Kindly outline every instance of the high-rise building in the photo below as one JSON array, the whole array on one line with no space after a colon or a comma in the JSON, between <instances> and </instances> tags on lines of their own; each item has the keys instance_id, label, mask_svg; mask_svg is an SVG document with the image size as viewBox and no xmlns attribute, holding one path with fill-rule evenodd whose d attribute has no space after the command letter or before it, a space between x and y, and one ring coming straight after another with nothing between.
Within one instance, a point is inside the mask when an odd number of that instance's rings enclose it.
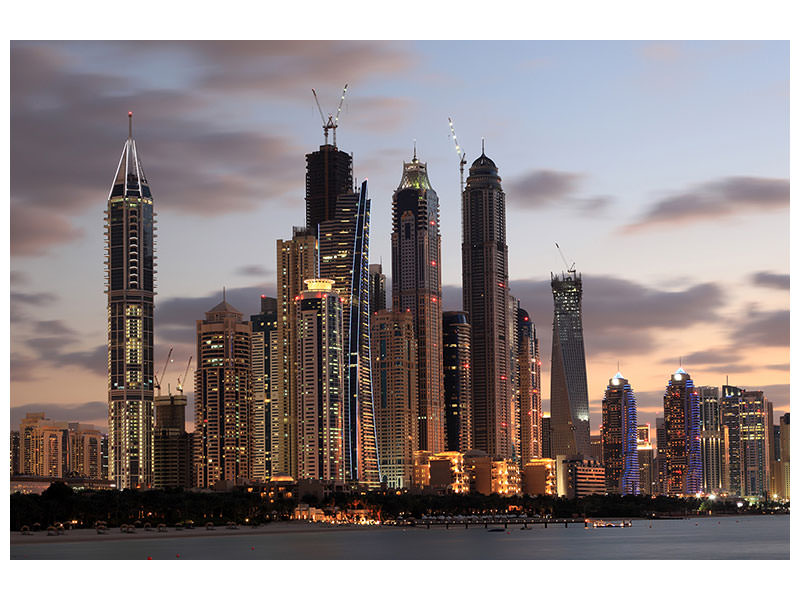
<instances>
[{"instance_id":1,"label":"high-rise building","mask_svg":"<svg viewBox=\"0 0 800 600\"><path fill-rule=\"evenodd\" d=\"M473 446L491 455L506 458L511 456L512 435L509 381L510 377L508 327L508 251L506 241L505 198L496 164L483 153L471 165L462 198L462 260L463 306L469 317L472 335L473 421Z\"/></svg>"},{"instance_id":2,"label":"high-rise building","mask_svg":"<svg viewBox=\"0 0 800 600\"><path fill-rule=\"evenodd\" d=\"M273 425L272 410L272 400L275 383L272 378L273 372L277 372L277 324L278 318L277 299L261 295L260 312L250 317L252 331L251 340L251 360L253 377L252 474L254 480L265 482L271 477L271 457Z\"/></svg>"},{"instance_id":3,"label":"high-rise building","mask_svg":"<svg viewBox=\"0 0 800 600\"><path fill-rule=\"evenodd\" d=\"M434 452L444 451L445 447L442 335L441 278L441 238L439 232L439 209L438 198L429 181L426 163L419 162L415 152L411 162L404 163L401 181L393 196L392 211L392 305L394 310L401 312L410 311L413 316L418 348L419 449Z\"/></svg>"},{"instance_id":4,"label":"high-rise building","mask_svg":"<svg viewBox=\"0 0 800 600\"><path fill-rule=\"evenodd\" d=\"M305 185L306 227L309 231L316 232L319 224L336 218L339 195L353 193L352 155L340 150L337 146L328 144L327 139L325 144L320 146L319 150L306 155L306 181Z\"/></svg>"},{"instance_id":5,"label":"high-rise building","mask_svg":"<svg viewBox=\"0 0 800 600\"><path fill-rule=\"evenodd\" d=\"M10 475L13 476L19 474L20 456L20 435L19 431L12 431L10 433Z\"/></svg>"},{"instance_id":6,"label":"high-rise building","mask_svg":"<svg viewBox=\"0 0 800 600\"><path fill-rule=\"evenodd\" d=\"M767 404L763 391L748 391L743 391L740 407L740 439L742 470L742 495L746 497L754 497L765 498L769 495L770 484L767 415Z\"/></svg>"},{"instance_id":7,"label":"high-rise building","mask_svg":"<svg viewBox=\"0 0 800 600\"><path fill-rule=\"evenodd\" d=\"M690 376L682 367L670 376L664 397L664 415L666 439L666 458L667 493L678 495L690 495L702 491L702 462L700 450L700 418L699 397Z\"/></svg>"},{"instance_id":8,"label":"high-rise building","mask_svg":"<svg viewBox=\"0 0 800 600\"><path fill-rule=\"evenodd\" d=\"M376 440L371 377L369 275L369 247L370 203L365 179L357 193L343 194L337 198L335 212L332 219L319 223L317 233L319 244L319 277L333 280L333 289L342 300L345 356L345 381L346 401L344 409L345 437L345 467L347 479L377 485L380 480Z\"/></svg>"},{"instance_id":9,"label":"high-rise building","mask_svg":"<svg viewBox=\"0 0 800 600\"><path fill-rule=\"evenodd\" d=\"M447 451L465 452L472 449L472 401L471 368L471 329L466 312L460 311L447 311L442 313L443 324L442 329L443 369L445 416L445 447Z\"/></svg>"},{"instance_id":10,"label":"high-rise building","mask_svg":"<svg viewBox=\"0 0 800 600\"><path fill-rule=\"evenodd\" d=\"M392 488L410 488L413 471L413 454L418 448L418 431L417 412L418 408L417 357L417 346L414 331L414 319L410 311L398 312L383 310L372 315L371 332L371 347L373 359L373 382L378 453L383 480Z\"/></svg>"},{"instance_id":11,"label":"high-rise building","mask_svg":"<svg viewBox=\"0 0 800 600\"><path fill-rule=\"evenodd\" d=\"M639 467L639 493L645 495L652 495L657 493L656 482L654 476L654 472L653 447L650 441L650 423L642 425L638 425L637 452Z\"/></svg>"},{"instance_id":12,"label":"high-rise building","mask_svg":"<svg viewBox=\"0 0 800 600\"><path fill-rule=\"evenodd\" d=\"M605 392L602 404L602 458L605 469L606 490L610 493L621 494L638 494L640 473L637 449L638 439L636 399L628 380L619 371L609 382Z\"/></svg>"},{"instance_id":13,"label":"high-rise building","mask_svg":"<svg viewBox=\"0 0 800 600\"><path fill-rule=\"evenodd\" d=\"M282 474L297 478L297 417L296 412L299 400L297 392L297 310L296 299L305 288L304 280L317 277L318 242L315 233L308 229L294 228L292 240L277 240L277 291L278 299L276 362L276 372L271 382L274 392L271 404L272 421L271 444L271 470L273 475Z\"/></svg>"},{"instance_id":14,"label":"high-rise building","mask_svg":"<svg viewBox=\"0 0 800 600\"><path fill-rule=\"evenodd\" d=\"M516 381L516 386L518 398L519 430L519 455L522 466L535 459L542 457L541 420L541 403L539 391L540 383L539 375L540 371L538 351L538 342L534 325L527 311L518 307L516 325L517 330L516 341L517 350L516 357L517 374Z\"/></svg>"},{"instance_id":15,"label":"high-rise building","mask_svg":"<svg viewBox=\"0 0 800 600\"><path fill-rule=\"evenodd\" d=\"M75 476L93 479L102 479L102 434L93 427L74 422L68 423L46 419L44 413L27 413L21 422L19 434L18 465L18 474L62 478Z\"/></svg>"},{"instance_id":16,"label":"high-rise building","mask_svg":"<svg viewBox=\"0 0 800 600\"><path fill-rule=\"evenodd\" d=\"M719 389L715 386L698 386L697 390L700 407L700 415L701 431L700 445L702 461L702 471L703 475L702 486L703 491L707 493L720 493L723 488L723 433L720 421Z\"/></svg>"},{"instance_id":17,"label":"high-rise building","mask_svg":"<svg viewBox=\"0 0 800 600\"><path fill-rule=\"evenodd\" d=\"M108 423L110 474L118 489L151 487L153 481L154 374L153 367L153 336L155 255L154 250L155 228L153 198L132 135L132 113L129 113L129 132L109 195L105 217L106 275L105 290L108 302Z\"/></svg>"},{"instance_id":18,"label":"high-rise building","mask_svg":"<svg viewBox=\"0 0 800 600\"><path fill-rule=\"evenodd\" d=\"M242 320L243 314L227 302L223 296L223 301L205 313L205 320L197 320L197 368L195 375L194 481L198 487L209 488L219 481L233 481L251 479L251 433L253 395L251 361L251 323Z\"/></svg>"},{"instance_id":19,"label":"high-rise building","mask_svg":"<svg viewBox=\"0 0 800 600\"><path fill-rule=\"evenodd\" d=\"M509 292L506 319L508 329L506 337L509 351L508 362L508 374L507 386L509 401L509 413L510 459L520 465L521 430L520 401L520 390L519 337L518 316L520 308L518 300Z\"/></svg>"},{"instance_id":20,"label":"high-rise building","mask_svg":"<svg viewBox=\"0 0 800 600\"><path fill-rule=\"evenodd\" d=\"M547 413L543 413L541 424L542 438L542 458L554 458L552 453L551 434L551 416Z\"/></svg>"},{"instance_id":21,"label":"high-rise building","mask_svg":"<svg viewBox=\"0 0 800 600\"><path fill-rule=\"evenodd\" d=\"M663 417L656 418L656 451L654 467L654 482L657 494L667 494L667 468L666 455L667 443L665 421Z\"/></svg>"},{"instance_id":22,"label":"high-rise building","mask_svg":"<svg viewBox=\"0 0 800 600\"><path fill-rule=\"evenodd\" d=\"M780 436L781 456L780 462L781 466L781 474L780 478L781 490L778 497L788 501L790 498L790 413L785 413L780 419L780 428L781 432Z\"/></svg>"},{"instance_id":23,"label":"high-rise building","mask_svg":"<svg viewBox=\"0 0 800 600\"><path fill-rule=\"evenodd\" d=\"M723 472L723 487L730 493L737 496L742 494L743 475L741 453L740 416L740 407L742 399L743 389L725 384L722 388L722 395L720 401L720 420L723 432L723 439L725 447L723 458L726 467Z\"/></svg>"},{"instance_id":24,"label":"high-rise building","mask_svg":"<svg viewBox=\"0 0 800 600\"><path fill-rule=\"evenodd\" d=\"M340 481L346 479L344 406L345 402L345 385L343 342L342 301L333 288L333 279L310 279L305 282L307 287L297 298L297 373L298 405L297 410L298 432L298 479Z\"/></svg>"},{"instance_id":25,"label":"high-rise building","mask_svg":"<svg viewBox=\"0 0 800 600\"><path fill-rule=\"evenodd\" d=\"M369 285L370 313L373 314L381 310L386 310L386 276L382 271L382 264L369 264Z\"/></svg>"},{"instance_id":26,"label":"high-rise building","mask_svg":"<svg viewBox=\"0 0 800 600\"><path fill-rule=\"evenodd\" d=\"M556 456L557 494L572 499L592 495L601 495L605 493L605 469L598 459L579 456L568 457L563 455Z\"/></svg>"},{"instance_id":27,"label":"high-rise building","mask_svg":"<svg viewBox=\"0 0 800 600\"><path fill-rule=\"evenodd\" d=\"M180 389L178 394L169 393L155 398L154 464L154 488L189 488L193 486L193 450L190 443L190 435L186 432L185 423L185 410L187 403L187 397Z\"/></svg>"},{"instance_id":28,"label":"high-rise building","mask_svg":"<svg viewBox=\"0 0 800 600\"><path fill-rule=\"evenodd\" d=\"M564 274L551 276L551 285L554 301L554 309L551 366L551 442L554 455L584 455L591 456L588 396L581 308L582 292L582 278L573 269Z\"/></svg>"}]
</instances>

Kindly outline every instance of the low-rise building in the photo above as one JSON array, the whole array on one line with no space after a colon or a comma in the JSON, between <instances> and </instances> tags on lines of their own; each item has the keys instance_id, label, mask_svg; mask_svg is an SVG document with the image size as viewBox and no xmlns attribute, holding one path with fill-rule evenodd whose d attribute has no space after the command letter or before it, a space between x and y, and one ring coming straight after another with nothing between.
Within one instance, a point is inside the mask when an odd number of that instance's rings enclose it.
<instances>
[{"instance_id":1,"label":"low-rise building","mask_svg":"<svg viewBox=\"0 0 800 600\"><path fill-rule=\"evenodd\" d=\"M570 456L560 455L556 458L557 478L557 491L559 496L564 496L570 499L599 494L605 494L605 467L597 460L580 456Z\"/></svg>"},{"instance_id":2,"label":"low-rise building","mask_svg":"<svg viewBox=\"0 0 800 600\"><path fill-rule=\"evenodd\" d=\"M547 458L539 458L530 461L524 465L522 477L522 489L523 493L531 496L542 495L555 495L557 491L556 460Z\"/></svg>"}]
</instances>

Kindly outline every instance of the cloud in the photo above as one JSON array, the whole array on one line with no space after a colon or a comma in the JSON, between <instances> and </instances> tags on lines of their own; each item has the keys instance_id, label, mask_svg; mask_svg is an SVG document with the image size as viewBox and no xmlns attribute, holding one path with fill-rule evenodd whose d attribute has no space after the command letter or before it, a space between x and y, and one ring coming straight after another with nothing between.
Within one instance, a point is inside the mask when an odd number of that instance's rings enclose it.
<instances>
[{"instance_id":1,"label":"cloud","mask_svg":"<svg viewBox=\"0 0 800 600\"><path fill-rule=\"evenodd\" d=\"M240 267L235 272L240 275L251 276L266 276L273 275L275 271L264 266L259 264L252 265L247 265Z\"/></svg>"},{"instance_id":2,"label":"cloud","mask_svg":"<svg viewBox=\"0 0 800 600\"><path fill-rule=\"evenodd\" d=\"M78 367L99 375L106 375L108 371L108 352L107 345L103 344L95 347L91 350L81 351L63 352L59 354L55 360L61 367Z\"/></svg>"},{"instance_id":3,"label":"cloud","mask_svg":"<svg viewBox=\"0 0 800 600\"><path fill-rule=\"evenodd\" d=\"M753 273L750 280L756 285L769 288L788 290L790 289L790 274L781 274L764 271Z\"/></svg>"},{"instance_id":4,"label":"cloud","mask_svg":"<svg viewBox=\"0 0 800 600\"><path fill-rule=\"evenodd\" d=\"M11 302L23 304L28 304L39 307L51 304L58 300L58 296L49 292L33 293L11 292L10 297Z\"/></svg>"},{"instance_id":5,"label":"cloud","mask_svg":"<svg viewBox=\"0 0 800 600\"><path fill-rule=\"evenodd\" d=\"M508 200L510 205L517 206L521 208L534 209L547 207L565 201L579 186L579 182L585 177L579 174L552 170L534 170L510 183L508 187Z\"/></svg>"},{"instance_id":6,"label":"cloud","mask_svg":"<svg viewBox=\"0 0 800 600\"><path fill-rule=\"evenodd\" d=\"M731 338L733 343L748 346L788 347L790 343L790 310L759 311L752 309L741 320L741 324L732 331Z\"/></svg>"},{"instance_id":7,"label":"cloud","mask_svg":"<svg viewBox=\"0 0 800 600\"><path fill-rule=\"evenodd\" d=\"M584 297L582 305L585 343L587 355L619 357L623 358L655 349L655 335L658 331L700 323L715 322L720 318L717 310L725 303L722 291L716 283L697 284L680 291L668 291L647 287L635 282L612 276L583 276ZM510 293L521 301L521 306L531 313L543 351L550 346L553 305L550 281L512 280L509 284ZM443 306L449 310L459 310L461 306L461 289L456 286L443 286Z\"/></svg>"},{"instance_id":8,"label":"cloud","mask_svg":"<svg viewBox=\"0 0 800 600\"><path fill-rule=\"evenodd\" d=\"M10 273L10 283L12 286L19 285L24 285L30 283L30 278L28 274L17 270L12 270Z\"/></svg>"},{"instance_id":9,"label":"cloud","mask_svg":"<svg viewBox=\"0 0 800 600\"><path fill-rule=\"evenodd\" d=\"M735 347L719 348L693 352L682 357L683 363L690 369L697 365L721 365L738 362L742 357L742 349ZM663 362L671 364L675 362L675 357L663 360Z\"/></svg>"},{"instance_id":10,"label":"cloud","mask_svg":"<svg viewBox=\"0 0 800 600\"><path fill-rule=\"evenodd\" d=\"M51 246L67 243L80 238L84 234L81 230L72 225L68 218L43 208L12 202L10 226L11 254L21 256L43 256Z\"/></svg>"},{"instance_id":11,"label":"cloud","mask_svg":"<svg viewBox=\"0 0 800 600\"><path fill-rule=\"evenodd\" d=\"M34 331L37 333L59 335L76 335L75 330L70 327L62 320L47 320L43 321L38 321L34 322Z\"/></svg>"},{"instance_id":12,"label":"cloud","mask_svg":"<svg viewBox=\"0 0 800 600\"><path fill-rule=\"evenodd\" d=\"M686 223L712 219L755 211L779 210L789 207L789 180L779 179L748 177L729 177L694 186L683 192L668 196L660 200L638 220L623 227L623 231L634 232L656 225L667 223Z\"/></svg>"},{"instance_id":13,"label":"cloud","mask_svg":"<svg viewBox=\"0 0 800 600\"><path fill-rule=\"evenodd\" d=\"M10 422L10 427L17 430L26 413L44 412L46 418L56 421L78 422L97 425L103 431L107 430L108 407L107 402L93 401L80 404L36 403L30 403L11 407Z\"/></svg>"}]
</instances>

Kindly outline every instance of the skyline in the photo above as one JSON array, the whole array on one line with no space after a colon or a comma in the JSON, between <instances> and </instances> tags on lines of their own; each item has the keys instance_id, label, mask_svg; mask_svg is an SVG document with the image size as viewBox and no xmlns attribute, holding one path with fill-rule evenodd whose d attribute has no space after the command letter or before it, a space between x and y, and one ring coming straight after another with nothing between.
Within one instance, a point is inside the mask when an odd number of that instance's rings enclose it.
<instances>
[{"instance_id":1,"label":"skyline","mask_svg":"<svg viewBox=\"0 0 800 600\"><path fill-rule=\"evenodd\" d=\"M170 345L176 345L175 364L165 381L174 380L193 345L193 322L218 302L224 284L232 304L247 315L257 313L260 294L275 296L274 239L289 237L290 226L303 224L303 156L324 141L310 88L318 89L324 110L332 110L343 83L350 83L338 132L338 147L353 154L356 180L369 176L372 202L371 263L390 262L391 195L412 152L413 138L442 204L443 310L460 310L460 218L457 159L446 121L451 115L470 163L485 135L488 156L497 163L507 196L510 291L532 315L542 347L544 409L549 409L550 336L552 308L548 277L564 269L553 242L558 242L584 278L584 325L592 432L597 431L603 390L617 363L636 392L643 421L653 425L663 399L663 383L681 361L698 385L722 386L726 373L737 387L764 390L778 414L788 410L788 179L788 98L780 94L789 73L787 43L595 43L593 51L580 55L587 43L465 43L475 55L511 55L515 45L531 52L514 64L533 60L530 91L561 117L548 124L545 112L526 111L520 140L509 139L517 98L500 94L470 97L449 91L427 110L401 112L407 125L413 112L421 117L415 127L391 131L392 107L409 107L423 99L391 94L409 76L402 66L428 56L436 66L449 64L443 47L460 43L374 43L379 51L366 58L365 43L137 43L163 58L162 66L136 67L114 83L128 89L98 102L106 62L123 43L16 43L12 43L12 408L33 405L55 416L52 403L39 403L41 383L69 381L62 404L85 404L75 418L105 427L105 340L101 266L103 188L125 133L124 114L130 109L159 214L159 283L156 301L156 369L160 371ZM587 131L611 133L622 117L643 117L649 108L666 122L634 119L617 134L616 152L640 168L622 184L614 182L613 152L602 152L597 139L571 128L569 104L556 107L558 96L579 83L579 74L563 74L562 88L537 86L555 75L551 67L600 53L616 58L617 66L644 61L666 79L652 83L625 116L611 110L632 84L621 75L612 90L597 89L598 122ZM674 98L681 61L702 69L698 56L757 86L755 97L731 94L730 86L708 90L702 75L686 92L710 121L703 135L681 137L681 127L698 131L693 114L677 120L666 108ZM245 72L225 70L226 60L255 65L261 48L278 48L304 68L262 91L248 86ZM190 47L211 64L197 93L183 89L180 78L169 82L169 64L191 62ZM649 123L660 144L648 161L628 139ZM81 161L65 161L63 143L88 140L88 152L73 152ZM286 112L266 122L258 103L282 105ZM739 121L742 147L718 133ZM62 366L32 382L27 373L48 363ZM320 62L354 58L347 68L321 69ZM223 242L231 250L221 257L218 230L237 227ZM658 156L682 156L661 174ZM46 153L33 134L44 129L51 143ZM370 74L388 66L398 82ZM259 209L253 196L276 190ZM535 156L523 167L521 151L531 147ZM688 326L683 344L671 327ZM234 98L221 103L217 85ZM734 83L716 72L715 84ZM474 92L478 86L464 81L461 89ZM678 242L664 252L678 227ZM587 154L571 153L588 141ZM70 67L69 54L85 57ZM218 120L204 121L198 117L216 113ZM275 203L291 196L289 209ZM36 85L49 80L51 94ZM198 160L212 168L192 170ZM43 168L53 180L34 176ZM718 220L712 209L730 212ZM112 50L98 56L99 44ZM724 96L725 106L709 106ZM83 116L65 123L66 114Z\"/></svg>"}]
</instances>

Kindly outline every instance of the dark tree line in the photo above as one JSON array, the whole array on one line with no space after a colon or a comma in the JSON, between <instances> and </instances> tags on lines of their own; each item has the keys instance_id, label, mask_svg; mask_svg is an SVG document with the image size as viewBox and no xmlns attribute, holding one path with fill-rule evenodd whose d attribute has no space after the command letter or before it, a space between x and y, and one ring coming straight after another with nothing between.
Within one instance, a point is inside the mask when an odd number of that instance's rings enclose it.
<instances>
[{"instance_id":1,"label":"dark tree line","mask_svg":"<svg viewBox=\"0 0 800 600\"><path fill-rule=\"evenodd\" d=\"M654 516L691 516L701 514L729 514L747 512L769 512L786 508L768 504L740 508L734 501L691 498L603 495L572 499L548 496L503 497L496 494L486 496L475 494L420 495L390 491L353 495L338 493L322 499L308 494L300 498L277 498L271 500L258 494L241 491L221 492L195 492L179 490L74 491L62 483L54 483L40 495L19 493L11 495L11 530L18 531L23 525L32 526L38 522L43 529L56 522L67 524L77 520L76 527L93 527L97 521L104 521L111 527L138 522L156 526L162 522L170 526L190 519L199 527L210 521L220 526L232 520L238 524L258 524L289 517L299 502L330 510L336 508L368 509L378 514L382 520L402 518L419 518L424 515L459 515L517 513L557 518L570 517L646 518Z\"/></svg>"}]
</instances>

